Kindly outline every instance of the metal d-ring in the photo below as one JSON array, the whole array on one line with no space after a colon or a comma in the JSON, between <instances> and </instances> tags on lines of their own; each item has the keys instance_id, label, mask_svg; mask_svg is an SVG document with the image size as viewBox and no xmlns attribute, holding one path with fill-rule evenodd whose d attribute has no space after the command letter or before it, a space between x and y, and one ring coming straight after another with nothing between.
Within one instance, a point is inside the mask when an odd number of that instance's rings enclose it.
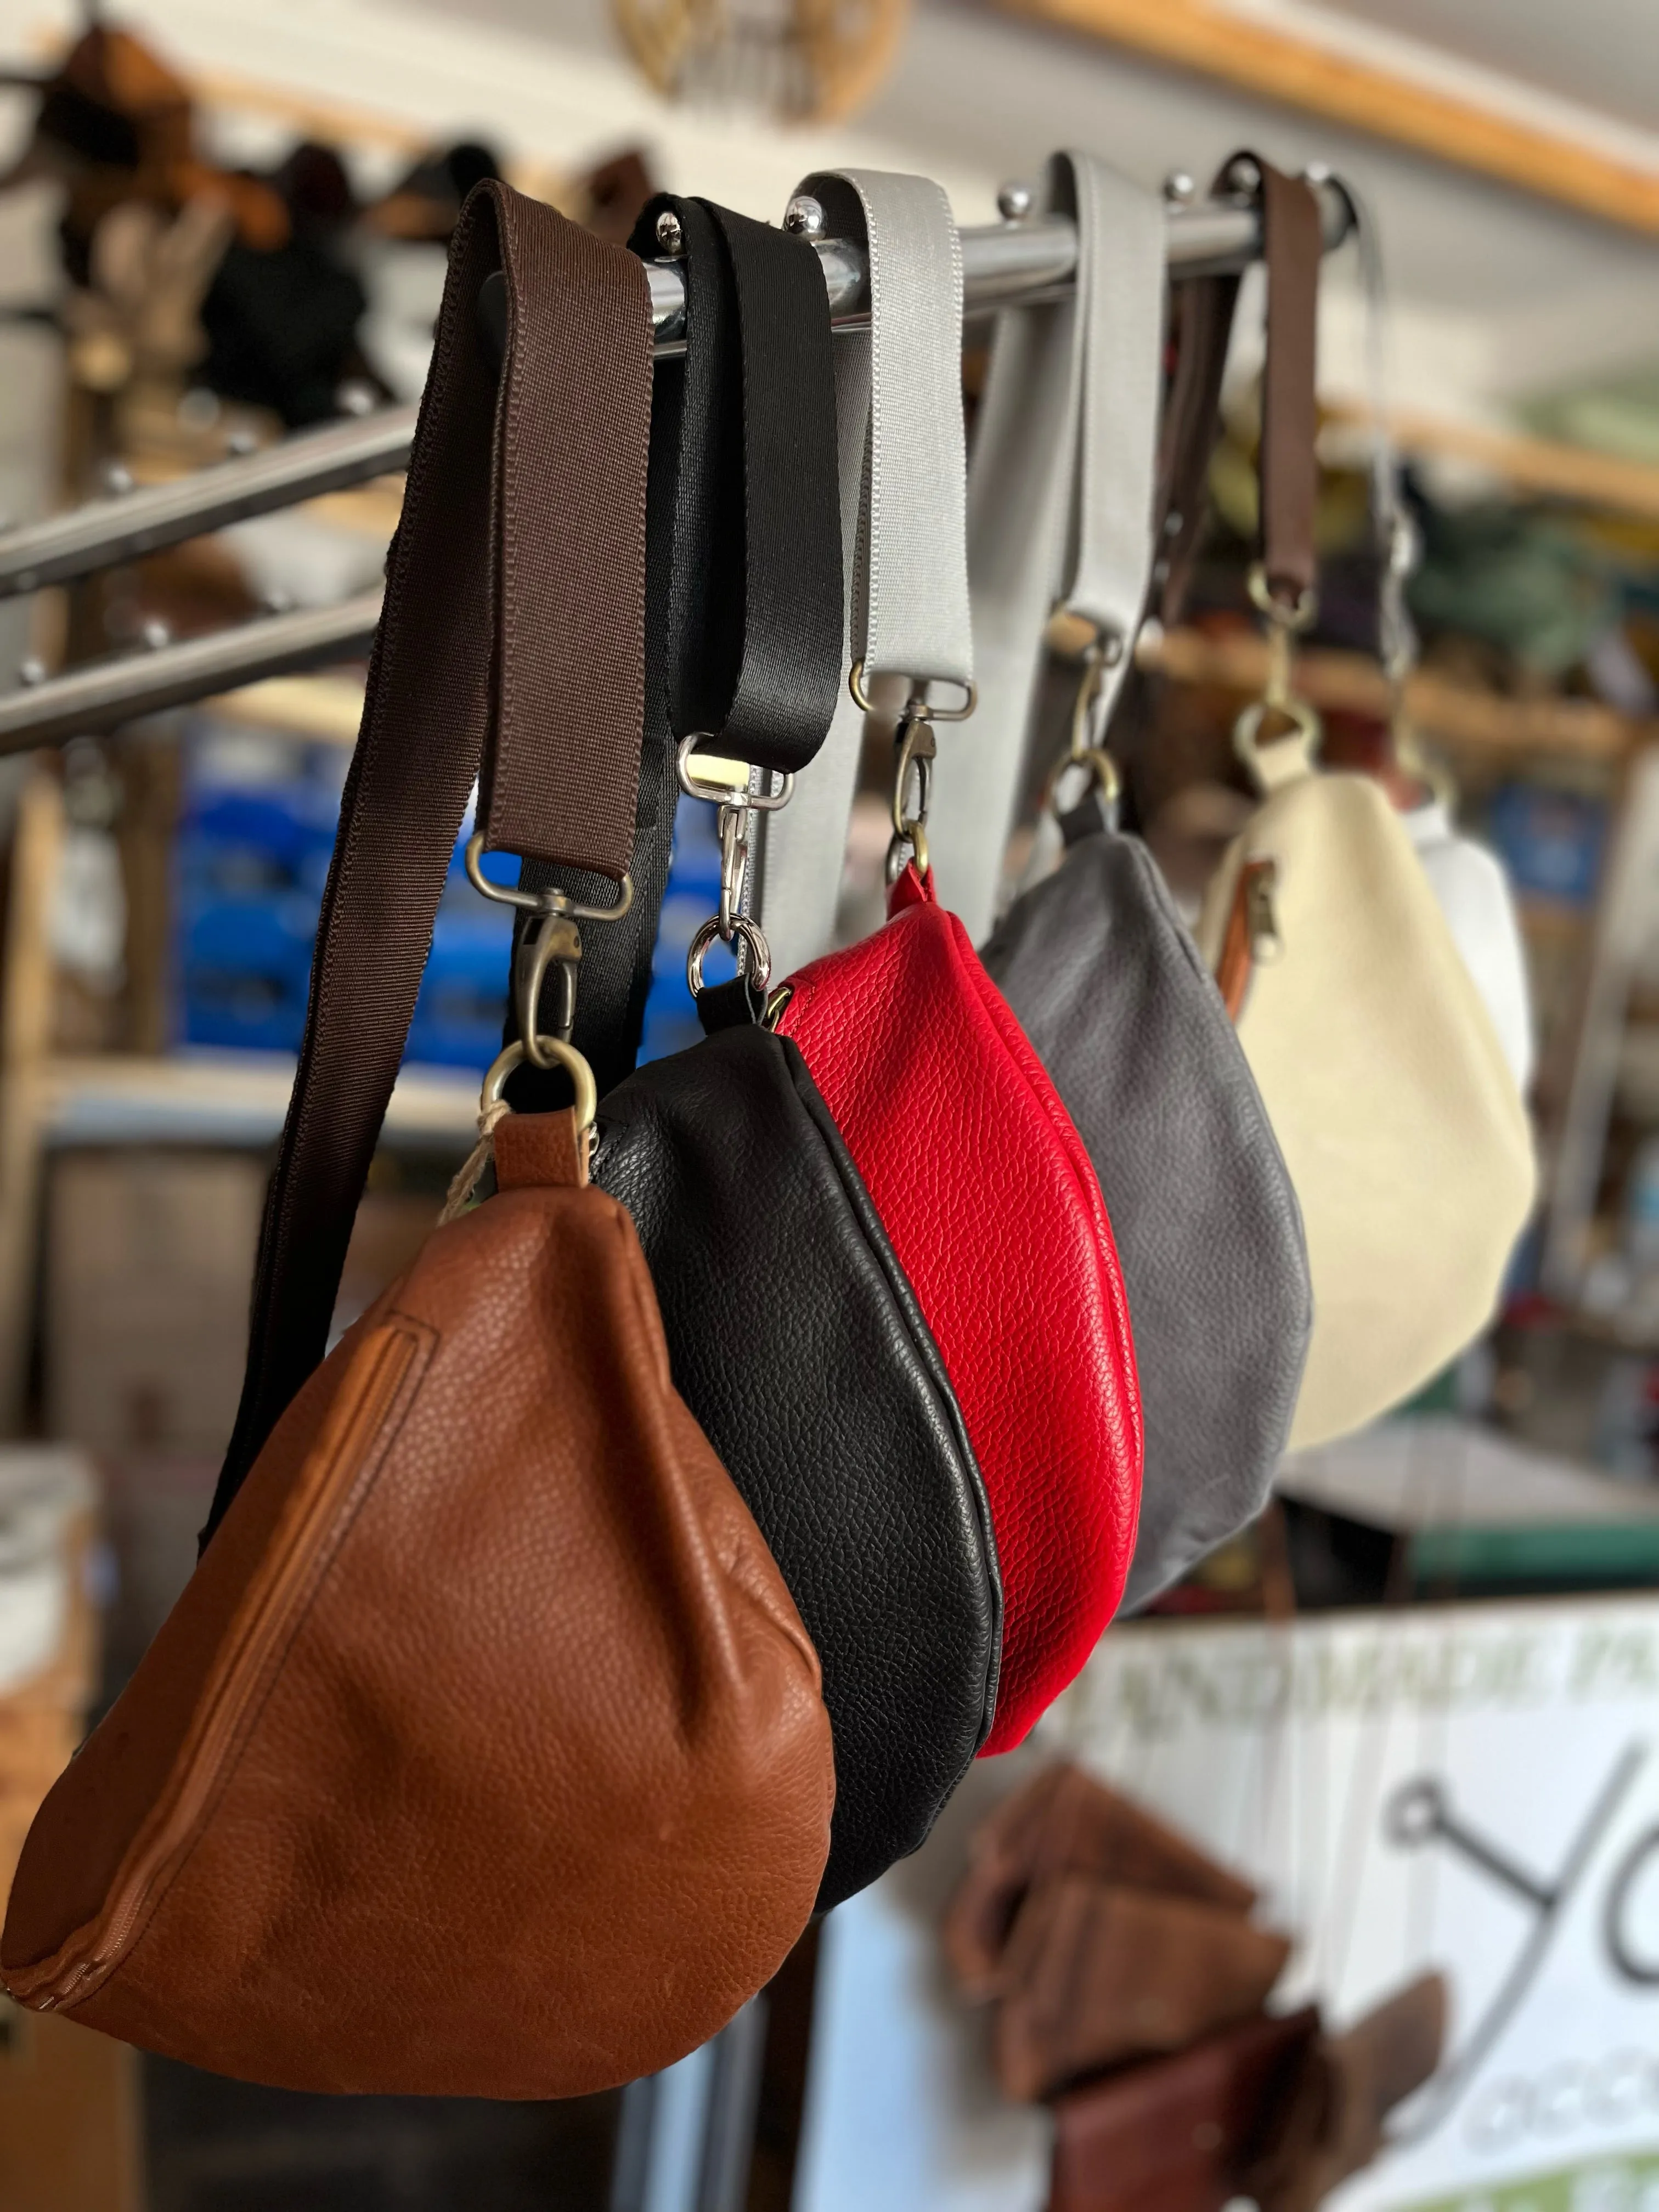
<instances>
[{"instance_id":1,"label":"metal d-ring","mask_svg":"<svg viewBox=\"0 0 1659 2212\"><path fill-rule=\"evenodd\" d=\"M912 720L956 723L970 718L977 704L977 687L971 679L912 678L912 691L902 713ZM853 662L849 675L849 690L855 704L867 714L883 711L864 687L866 660L861 657ZM960 707L948 708L933 704L927 696L928 688L933 682L954 682L959 684L964 697Z\"/></svg>"},{"instance_id":2,"label":"metal d-ring","mask_svg":"<svg viewBox=\"0 0 1659 2212\"><path fill-rule=\"evenodd\" d=\"M1260 735L1263 724L1271 714L1279 716L1291 726L1282 738L1271 741L1275 744L1298 740L1310 763L1322 738L1322 724L1317 711L1304 699L1291 696L1278 701L1267 699L1253 702L1243 708L1235 722L1232 741L1236 756L1254 773L1257 772L1261 751Z\"/></svg>"},{"instance_id":3,"label":"metal d-ring","mask_svg":"<svg viewBox=\"0 0 1659 2212\"><path fill-rule=\"evenodd\" d=\"M570 919L599 921L617 921L629 912L635 894L630 873L624 872L619 882L617 900L607 908L582 903L557 888L536 892L495 884L483 875L480 865L484 850L484 833L479 830L469 838L464 852L464 866L470 883L487 899L525 911L561 915Z\"/></svg>"},{"instance_id":4,"label":"metal d-ring","mask_svg":"<svg viewBox=\"0 0 1659 2212\"><path fill-rule=\"evenodd\" d=\"M1295 634L1307 630L1316 619L1318 610L1317 591L1311 586L1301 587L1295 600L1288 604L1275 593L1261 561L1252 562L1247 574L1247 587L1253 605L1275 625Z\"/></svg>"},{"instance_id":5,"label":"metal d-ring","mask_svg":"<svg viewBox=\"0 0 1659 2212\"><path fill-rule=\"evenodd\" d=\"M1101 808L1107 819L1115 823L1122 790L1120 772L1115 758L1103 748L1090 746L1073 750L1062 757L1051 776L1047 796L1048 810L1057 817L1082 804L1089 793L1086 786L1079 791L1076 799L1062 807L1060 794L1065 778L1074 769L1084 772L1097 794Z\"/></svg>"},{"instance_id":6,"label":"metal d-ring","mask_svg":"<svg viewBox=\"0 0 1659 2212\"><path fill-rule=\"evenodd\" d=\"M751 770L747 763L733 762L730 764L744 769L742 783L727 785L700 778L693 773L690 764L699 744L719 742L706 732L694 732L678 741L676 757L677 774L681 790L691 797L709 801L724 808L733 807L747 811L770 812L787 805L793 793L795 776L791 773L767 770L768 782L774 773L781 776L778 789L751 793L748 787ZM726 757L705 754L703 757L725 760Z\"/></svg>"},{"instance_id":7,"label":"metal d-ring","mask_svg":"<svg viewBox=\"0 0 1659 2212\"><path fill-rule=\"evenodd\" d=\"M733 927L726 940L741 939L750 957L746 975L756 993L765 994L771 974L771 957L767 939L759 925L746 915L733 915ZM688 987L695 1000L703 991L702 963L708 950L722 933L718 920L712 918L702 924L693 937L688 949L686 971Z\"/></svg>"},{"instance_id":8,"label":"metal d-ring","mask_svg":"<svg viewBox=\"0 0 1659 2212\"><path fill-rule=\"evenodd\" d=\"M565 1041L543 1034L537 1040L549 1055L546 1065L560 1065L570 1076L574 1085L576 1127L579 1134L591 1127L596 1116L598 1097L596 1080L590 1066L581 1053ZM481 1096L481 1114L501 1101L506 1083L511 1074L531 1057L521 1040L506 1046L485 1074Z\"/></svg>"}]
</instances>

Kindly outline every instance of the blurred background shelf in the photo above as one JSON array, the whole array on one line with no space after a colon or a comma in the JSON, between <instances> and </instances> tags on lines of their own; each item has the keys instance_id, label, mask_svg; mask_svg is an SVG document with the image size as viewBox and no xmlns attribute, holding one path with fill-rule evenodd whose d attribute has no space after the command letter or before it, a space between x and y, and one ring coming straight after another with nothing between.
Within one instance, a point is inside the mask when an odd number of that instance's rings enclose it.
<instances>
[{"instance_id":1,"label":"blurred background shelf","mask_svg":"<svg viewBox=\"0 0 1659 2212\"><path fill-rule=\"evenodd\" d=\"M42 1066L40 1131L42 1141L52 1146L177 1145L265 1147L276 1144L285 1115L295 1064L289 1055L227 1052L149 1057L115 1054L48 1060ZM409 1066L399 1073L385 1121L384 1140L395 1145L465 1152L474 1136L478 1102L477 1079L461 1070Z\"/></svg>"}]
</instances>

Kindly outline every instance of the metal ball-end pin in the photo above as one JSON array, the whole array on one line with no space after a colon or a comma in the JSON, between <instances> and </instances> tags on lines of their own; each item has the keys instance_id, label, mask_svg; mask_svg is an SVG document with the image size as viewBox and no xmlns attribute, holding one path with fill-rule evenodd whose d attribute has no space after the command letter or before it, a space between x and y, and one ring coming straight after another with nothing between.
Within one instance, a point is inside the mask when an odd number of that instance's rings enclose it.
<instances>
[{"instance_id":1,"label":"metal ball-end pin","mask_svg":"<svg viewBox=\"0 0 1659 2212\"><path fill-rule=\"evenodd\" d=\"M22 660L17 670L17 681L23 688L34 688L46 682L48 672L45 662L37 655L30 654Z\"/></svg>"},{"instance_id":2,"label":"metal ball-end pin","mask_svg":"<svg viewBox=\"0 0 1659 2212\"><path fill-rule=\"evenodd\" d=\"M659 212L655 222L655 234L658 243L666 256L678 258L684 252L684 234L680 219L672 209L665 209Z\"/></svg>"},{"instance_id":3,"label":"metal ball-end pin","mask_svg":"<svg viewBox=\"0 0 1659 2212\"><path fill-rule=\"evenodd\" d=\"M159 651L173 642L173 634L170 625L160 617L152 616L144 619L140 629L140 638L145 648L150 651Z\"/></svg>"},{"instance_id":4,"label":"metal ball-end pin","mask_svg":"<svg viewBox=\"0 0 1659 2212\"><path fill-rule=\"evenodd\" d=\"M112 496L124 496L135 489L135 480L131 471L119 460L108 462L102 472L102 486L106 495Z\"/></svg>"},{"instance_id":5,"label":"metal ball-end pin","mask_svg":"<svg viewBox=\"0 0 1659 2212\"><path fill-rule=\"evenodd\" d=\"M826 227L825 212L820 202L811 194L796 194L788 204L783 217L783 227L789 234L811 240L824 236Z\"/></svg>"},{"instance_id":6,"label":"metal ball-end pin","mask_svg":"<svg viewBox=\"0 0 1659 2212\"><path fill-rule=\"evenodd\" d=\"M1010 181L1002 185L998 192L996 203L1000 215L1006 222L1018 222L1030 215L1034 204L1034 195L1030 186L1020 182Z\"/></svg>"},{"instance_id":7,"label":"metal ball-end pin","mask_svg":"<svg viewBox=\"0 0 1659 2212\"><path fill-rule=\"evenodd\" d=\"M1225 180L1228 190L1236 196L1254 202L1260 195L1263 185L1260 165L1250 156L1240 155L1229 165Z\"/></svg>"},{"instance_id":8,"label":"metal ball-end pin","mask_svg":"<svg viewBox=\"0 0 1659 2212\"><path fill-rule=\"evenodd\" d=\"M233 458L244 458L258 450L259 442L257 433L247 428L234 430L225 440L226 454Z\"/></svg>"},{"instance_id":9,"label":"metal ball-end pin","mask_svg":"<svg viewBox=\"0 0 1659 2212\"><path fill-rule=\"evenodd\" d=\"M1185 206L1192 204L1197 198L1197 182L1190 173L1178 169L1170 173L1164 180L1162 190L1164 200L1172 205Z\"/></svg>"}]
</instances>

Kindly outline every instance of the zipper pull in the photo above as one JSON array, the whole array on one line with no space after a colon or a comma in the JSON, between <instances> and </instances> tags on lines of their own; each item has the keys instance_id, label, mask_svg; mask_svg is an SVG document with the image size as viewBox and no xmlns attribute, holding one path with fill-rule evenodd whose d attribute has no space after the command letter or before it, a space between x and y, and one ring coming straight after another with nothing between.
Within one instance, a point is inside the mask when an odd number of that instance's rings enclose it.
<instances>
[{"instance_id":1,"label":"zipper pull","mask_svg":"<svg viewBox=\"0 0 1659 2212\"><path fill-rule=\"evenodd\" d=\"M1269 858L1247 863L1243 872L1247 927L1253 961L1258 964L1271 964L1280 957L1284 948L1277 919L1274 895L1277 884L1277 861Z\"/></svg>"},{"instance_id":2,"label":"zipper pull","mask_svg":"<svg viewBox=\"0 0 1659 2212\"><path fill-rule=\"evenodd\" d=\"M1278 866L1273 858L1246 861L1237 880L1216 971L1216 981L1231 1018L1237 1023L1256 964L1271 964L1283 953L1274 902Z\"/></svg>"}]
</instances>

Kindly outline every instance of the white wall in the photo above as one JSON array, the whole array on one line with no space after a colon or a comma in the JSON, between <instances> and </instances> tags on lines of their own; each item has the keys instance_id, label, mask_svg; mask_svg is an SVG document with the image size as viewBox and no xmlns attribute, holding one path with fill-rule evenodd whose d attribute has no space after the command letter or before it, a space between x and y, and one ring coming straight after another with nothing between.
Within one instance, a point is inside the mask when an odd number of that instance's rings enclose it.
<instances>
[{"instance_id":1,"label":"white wall","mask_svg":"<svg viewBox=\"0 0 1659 2212\"><path fill-rule=\"evenodd\" d=\"M1397 403L1444 414L1495 418L1511 399L1659 358L1659 244L1201 80L976 6L922 0L895 76L866 112L848 125L793 132L741 118L670 108L647 91L617 48L600 0L131 0L131 13L185 63L263 77L420 122L437 131L481 131L521 155L575 167L624 143L647 143L663 180L775 218L799 175L829 161L927 169L948 187L962 221L989 220L999 179L1034 172L1054 144L1088 144L1152 184L1176 165L1205 178L1228 152L1245 143L1291 166L1320 158L1355 179L1376 210L1395 303L1391 378ZM1477 60L1512 50L1516 70L1547 76L1576 45L1596 52L1567 88L1578 97L1623 77L1632 123L1646 112L1658 63L1644 28L1655 0L1338 0L1346 11L1424 33L1452 25ZM1351 253L1330 271L1322 376L1333 393L1361 391L1358 307ZM68 0L0 0L0 53L21 54L46 22L73 21ZM1306 0L1234 0L1275 14Z\"/></svg>"}]
</instances>

